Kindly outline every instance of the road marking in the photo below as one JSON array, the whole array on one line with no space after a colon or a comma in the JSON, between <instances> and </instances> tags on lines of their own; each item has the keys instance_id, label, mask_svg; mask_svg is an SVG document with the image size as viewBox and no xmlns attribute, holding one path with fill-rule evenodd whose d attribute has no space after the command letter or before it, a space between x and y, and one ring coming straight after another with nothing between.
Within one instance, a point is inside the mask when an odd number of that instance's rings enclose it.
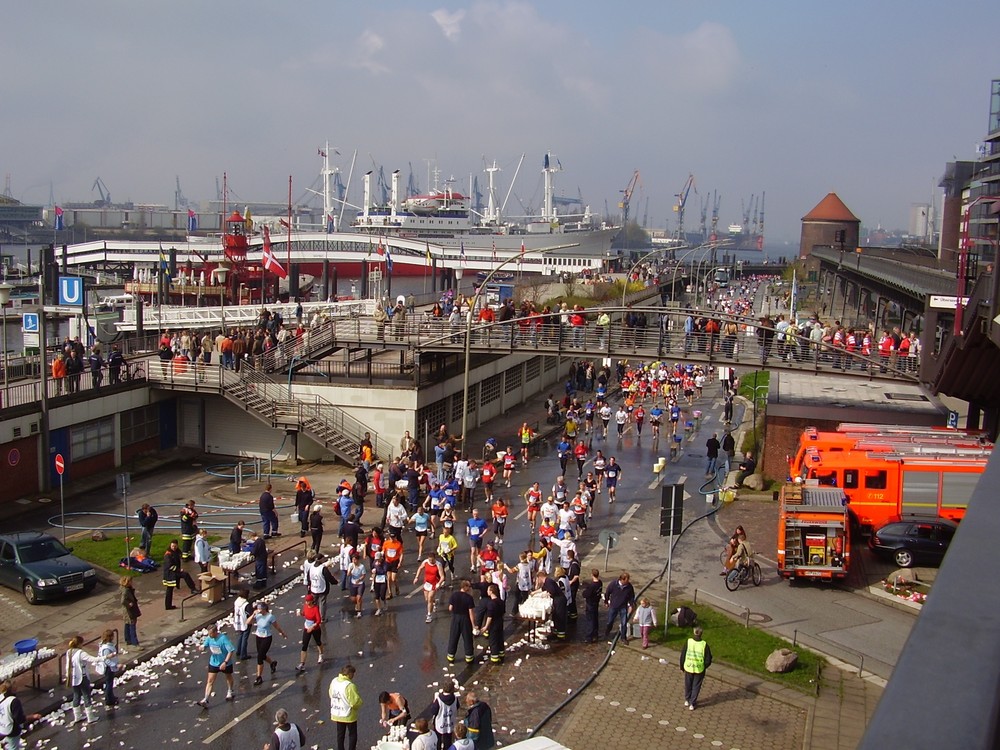
<instances>
[{"instance_id":1,"label":"road marking","mask_svg":"<svg viewBox=\"0 0 1000 750\"><path fill-rule=\"evenodd\" d=\"M629 509L621 518L619 522L623 524L627 523L641 507L639 503L633 503Z\"/></svg>"},{"instance_id":2,"label":"road marking","mask_svg":"<svg viewBox=\"0 0 1000 750\"><path fill-rule=\"evenodd\" d=\"M414 589L403 598L409 599L413 597L418 593L423 591L423 586L419 586Z\"/></svg>"},{"instance_id":3,"label":"road marking","mask_svg":"<svg viewBox=\"0 0 1000 750\"><path fill-rule=\"evenodd\" d=\"M240 721L256 711L295 683L295 680L289 680L234 718L227 724L214 733L203 740L203 744L210 745L217 739L235 727Z\"/></svg>"}]
</instances>

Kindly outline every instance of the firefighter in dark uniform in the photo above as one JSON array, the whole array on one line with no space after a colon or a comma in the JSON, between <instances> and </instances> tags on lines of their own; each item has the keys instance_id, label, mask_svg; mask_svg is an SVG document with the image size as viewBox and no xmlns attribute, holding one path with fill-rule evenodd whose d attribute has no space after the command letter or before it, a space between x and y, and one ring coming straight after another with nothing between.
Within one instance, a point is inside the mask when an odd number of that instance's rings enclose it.
<instances>
[{"instance_id":1,"label":"firefighter in dark uniform","mask_svg":"<svg viewBox=\"0 0 1000 750\"><path fill-rule=\"evenodd\" d=\"M181 539L181 558L185 561L192 559L192 551L194 540L198 534L198 530L197 520L199 515L195 508L195 501L187 501L180 513Z\"/></svg>"},{"instance_id":2,"label":"firefighter in dark uniform","mask_svg":"<svg viewBox=\"0 0 1000 750\"><path fill-rule=\"evenodd\" d=\"M178 546L177 540L171 540L165 553L162 566L163 585L165 589L164 605L168 611L176 608L172 603L173 593L182 580L187 584L193 594L198 592L191 575L183 570L181 560L182 554Z\"/></svg>"}]
</instances>

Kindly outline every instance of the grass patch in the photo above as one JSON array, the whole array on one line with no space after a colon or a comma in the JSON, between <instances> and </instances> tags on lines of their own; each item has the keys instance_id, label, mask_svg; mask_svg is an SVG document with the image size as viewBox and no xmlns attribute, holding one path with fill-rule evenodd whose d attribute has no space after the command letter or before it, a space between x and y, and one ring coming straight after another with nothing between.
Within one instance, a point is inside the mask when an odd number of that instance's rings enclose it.
<instances>
[{"instance_id":1,"label":"grass patch","mask_svg":"<svg viewBox=\"0 0 1000 750\"><path fill-rule=\"evenodd\" d=\"M141 539L141 530L129 536L130 542L127 550L124 534L110 535L103 541L94 541L88 537L67 541L67 546L72 547L74 555L96 566L117 574L134 576L140 573L119 567L119 563L129 550L138 545ZM160 562L171 540L180 538L175 534L154 534L151 550L151 556L153 560ZM222 537L209 535L208 540L213 544Z\"/></svg>"},{"instance_id":2,"label":"grass patch","mask_svg":"<svg viewBox=\"0 0 1000 750\"><path fill-rule=\"evenodd\" d=\"M793 648L788 642L755 627L745 628L742 622L704 605L695 606L690 602L675 601L671 603L671 607L688 606L698 614L698 623L704 630L704 638L712 649L713 660L724 663L731 667L810 694L815 694L818 670L823 661L820 657L801 647ZM781 648L791 648L798 653L798 662L793 670L784 674L768 672L764 665L769 654ZM662 627L650 633L650 638L678 652L690 636L691 628L679 628L671 625L665 642Z\"/></svg>"}]
</instances>

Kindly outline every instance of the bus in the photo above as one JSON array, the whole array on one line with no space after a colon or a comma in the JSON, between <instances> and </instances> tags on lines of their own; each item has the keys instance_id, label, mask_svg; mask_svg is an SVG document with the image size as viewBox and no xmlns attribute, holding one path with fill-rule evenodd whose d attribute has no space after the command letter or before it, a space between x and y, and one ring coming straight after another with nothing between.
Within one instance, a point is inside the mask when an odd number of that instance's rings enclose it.
<instances>
[{"instance_id":1,"label":"bus","mask_svg":"<svg viewBox=\"0 0 1000 750\"><path fill-rule=\"evenodd\" d=\"M714 271L714 283L720 288L727 288L730 280L729 274L727 270L723 268L716 268Z\"/></svg>"}]
</instances>

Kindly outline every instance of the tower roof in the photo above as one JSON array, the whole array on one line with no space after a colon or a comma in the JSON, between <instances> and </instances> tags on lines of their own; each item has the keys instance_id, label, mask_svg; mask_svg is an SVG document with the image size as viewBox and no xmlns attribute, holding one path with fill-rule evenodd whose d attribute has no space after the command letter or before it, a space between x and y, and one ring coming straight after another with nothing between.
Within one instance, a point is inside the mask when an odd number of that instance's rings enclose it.
<instances>
[{"instance_id":1,"label":"tower roof","mask_svg":"<svg viewBox=\"0 0 1000 750\"><path fill-rule=\"evenodd\" d=\"M802 217L802 221L856 222L861 223L858 219L835 193L831 192L824 197L809 213Z\"/></svg>"}]
</instances>

